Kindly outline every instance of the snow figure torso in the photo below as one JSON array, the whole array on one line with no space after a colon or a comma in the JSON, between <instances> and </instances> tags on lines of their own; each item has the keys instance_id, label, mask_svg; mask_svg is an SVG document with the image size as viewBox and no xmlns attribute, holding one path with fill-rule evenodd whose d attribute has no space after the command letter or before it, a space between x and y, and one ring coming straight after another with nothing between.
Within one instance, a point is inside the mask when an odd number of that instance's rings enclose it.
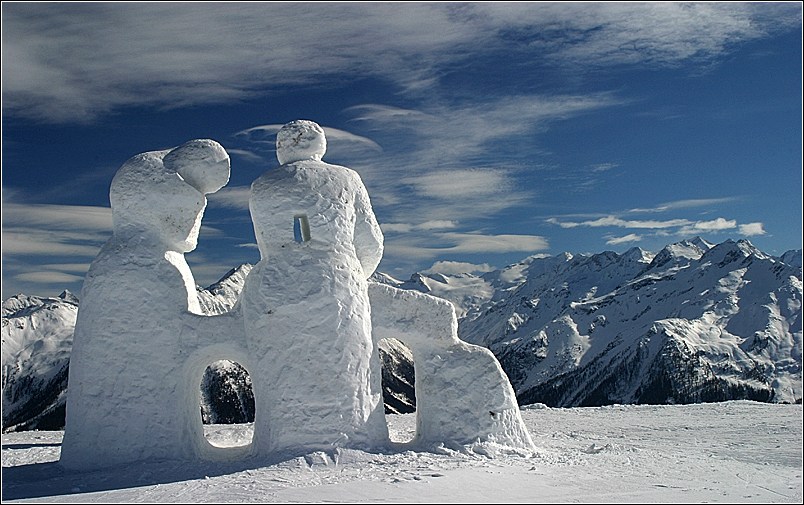
<instances>
[{"instance_id":1,"label":"snow figure torso","mask_svg":"<svg viewBox=\"0 0 804 505\"><path fill-rule=\"evenodd\" d=\"M247 278L241 302L249 349L258 371L254 384L256 405L254 451L262 455L285 451L375 446L387 437L379 379L379 360L372 343L370 309L366 282L382 256L382 234L374 216L366 190L358 174L350 169L315 159L294 160L261 176L252 185L250 209L262 258Z\"/></svg>"}]
</instances>

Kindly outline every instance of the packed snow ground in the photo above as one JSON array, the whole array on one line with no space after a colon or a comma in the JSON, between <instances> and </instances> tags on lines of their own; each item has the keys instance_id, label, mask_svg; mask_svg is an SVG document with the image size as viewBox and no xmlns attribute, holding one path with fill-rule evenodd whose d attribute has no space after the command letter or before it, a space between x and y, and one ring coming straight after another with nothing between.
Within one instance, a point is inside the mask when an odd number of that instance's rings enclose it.
<instances>
[{"instance_id":1,"label":"packed snow ground","mask_svg":"<svg viewBox=\"0 0 804 505\"><path fill-rule=\"evenodd\" d=\"M212 502L332 502L349 503L404 502L408 503L447 502L485 503L492 502L627 502L638 503L665 502L802 502L802 406L735 401L715 404L648 406L622 405L594 408L555 408L525 407L522 414L538 448L536 456L498 455L494 459L477 452L457 452L447 449L435 454L402 450L385 454L343 450L333 454L315 453L258 468L248 462L189 465L171 462L151 462L100 471L70 474L57 466L62 432L23 432L2 435L3 502ZM207 437L221 445L239 444L249 439L249 425L207 425ZM415 428L414 415L388 415L389 427L394 440L410 439Z\"/></svg>"}]
</instances>

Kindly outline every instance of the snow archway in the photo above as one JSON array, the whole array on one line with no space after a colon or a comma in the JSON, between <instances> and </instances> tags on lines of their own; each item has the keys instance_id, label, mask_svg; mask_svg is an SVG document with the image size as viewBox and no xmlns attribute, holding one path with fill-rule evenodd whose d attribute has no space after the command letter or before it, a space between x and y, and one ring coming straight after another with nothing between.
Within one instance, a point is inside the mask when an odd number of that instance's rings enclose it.
<instances>
[{"instance_id":1,"label":"snow archway","mask_svg":"<svg viewBox=\"0 0 804 505\"><path fill-rule=\"evenodd\" d=\"M184 370L185 383L188 393L184 408L186 423L185 436L189 445L193 448L196 455L201 458L214 460L239 458L250 453L253 442L253 428L249 440L234 440L224 432L214 433L209 437L205 432L201 408L205 401L203 397L201 388L207 368L211 365L219 363L236 363L251 379L252 373L249 358L241 347L229 343L220 343L199 347L186 358ZM234 433L234 429L225 431ZM236 431L242 434L242 429Z\"/></svg>"}]
</instances>

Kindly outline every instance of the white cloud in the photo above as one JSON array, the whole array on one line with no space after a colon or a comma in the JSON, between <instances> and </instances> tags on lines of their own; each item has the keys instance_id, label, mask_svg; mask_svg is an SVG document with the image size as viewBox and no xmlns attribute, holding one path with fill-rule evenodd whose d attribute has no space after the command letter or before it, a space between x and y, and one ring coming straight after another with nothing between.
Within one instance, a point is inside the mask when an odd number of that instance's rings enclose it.
<instances>
[{"instance_id":1,"label":"white cloud","mask_svg":"<svg viewBox=\"0 0 804 505\"><path fill-rule=\"evenodd\" d=\"M606 227L649 230L649 234L637 234L633 233L618 237L609 235L605 244L613 245L644 240L646 236L661 237L666 237L674 235L685 236L698 235L704 233L718 233L736 229L743 236L765 235L765 230L762 222L738 224L736 220L720 217L710 220L673 219L669 220L627 220L611 215L580 221L566 221L555 217L546 219L546 222L567 229L583 227L599 228ZM685 200L677 202L679 208L689 208L704 204L709 200ZM715 199L716 202L725 201L729 199ZM673 203L664 205L670 207ZM645 212L646 208L638 210ZM638 211L635 209L628 212Z\"/></svg>"},{"instance_id":2,"label":"white cloud","mask_svg":"<svg viewBox=\"0 0 804 505\"><path fill-rule=\"evenodd\" d=\"M64 284L82 281L84 277L60 272L48 271L41 272L30 272L18 274L14 276L17 281L29 282L39 284Z\"/></svg>"},{"instance_id":3,"label":"white cloud","mask_svg":"<svg viewBox=\"0 0 804 505\"><path fill-rule=\"evenodd\" d=\"M413 230L414 226L410 224L406 223L380 223L381 228L384 233L407 233Z\"/></svg>"},{"instance_id":4,"label":"white cloud","mask_svg":"<svg viewBox=\"0 0 804 505\"><path fill-rule=\"evenodd\" d=\"M454 275L466 273L483 273L495 270L496 268L486 263L480 264L475 264L466 262L450 261L437 261L429 268L421 272L424 273L440 273L446 275Z\"/></svg>"},{"instance_id":5,"label":"white cloud","mask_svg":"<svg viewBox=\"0 0 804 505\"><path fill-rule=\"evenodd\" d=\"M723 197L721 198L697 199L687 199L663 203L653 208L640 208L630 209L628 213L640 213L663 212L682 209L701 207L714 207L718 205L735 201L738 198L732 197Z\"/></svg>"},{"instance_id":6,"label":"white cloud","mask_svg":"<svg viewBox=\"0 0 804 505\"><path fill-rule=\"evenodd\" d=\"M755 222L753 223L741 224L738 228L740 234L746 236L757 236L766 234L763 223L759 222Z\"/></svg>"},{"instance_id":7,"label":"white cloud","mask_svg":"<svg viewBox=\"0 0 804 505\"><path fill-rule=\"evenodd\" d=\"M453 220L430 220L432 221L427 221L416 226L416 229L423 230L450 229L457 227L458 223Z\"/></svg>"},{"instance_id":8,"label":"white cloud","mask_svg":"<svg viewBox=\"0 0 804 505\"><path fill-rule=\"evenodd\" d=\"M248 210L249 206L250 190L250 186L234 186L230 187L225 187L215 193L207 195L208 203L211 207L224 207L234 209Z\"/></svg>"},{"instance_id":9,"label":"white cloud","mask_svg":"<svg viewBox=\"0 0 804 505\"><path fill-rule=\"evenodd\" d=\"M447 170L420 175L403 181L416 187L418 193L426 197L448 199L462 199L474 197L482 197L509 191L513 185L513 180L503 171L458 169L456 170Z\"/></svg>"},{"instance_id":10,"label":"white cloud","mask_svg":"<svg viewBox=\"0 0 804 505\"><path fill-rule=\"evenodd\" d=\"M555 218L550 218L546 220L548 223L555 224L563 228L590 227L616 227L646 229L659 229L676 227L690 225L691 221L684 219L675 219L662 221L656 220L626 220L610 215L601 218L579 222L565 221L560 221Z\"/></svg>"},{"instance_id":11,"label":"white cloud","mask_svg":"<svg viewBox=\"0 0 804 505\"><path fill-rule=\"evenodd\" d=\"M382 151L382 147L374 141L369 138L362 136L340 129L320 125L324 131L326 136L328 149L338 144L358 144L368 149L380 152ZM276 134L284 124L268 124L253 127L236 132L234 136L242 138L250 142L258 142L267 143L274 147Z\"/></svg>"},{"instance_id":12,"label":"white cloud","mask_svg":"<svg viewBox=\"0 0 804 505\"><path fill-rule=\"evenodd\" d=\"M3 226L13 226L18 227L46 225L50 228L74 230L112 231L112 217L111 208L105 207L66 205L34 204L23 204L11 202L4 199L3 204Z\"/></svg>"},{"instance_id":13,"label":"white cloud","mask_svg":"<svg viewBox=\"0 0 804 505\"><path fill-rule=\"evenodd\" d=\"M41 230L10 228L4 228L2 232L3 250L4 257L11 256L74 256L91 258L96 256L102 245L107 237L103 238L93 234L84 234L77 232L63 232L48 230Z\"/></svg>"},{"instance_id":14,"label":"white cloud","mask_svg":"<svg viewBox=\"0 0 804 505\"><path fill-rule=\"evenodd\" d=\"M801 8L781 3L766 4L705 2L691 3L666 2L630 3L607 3L598 3L537 5L542 19L542 30L532 30L528 33L530 45L541 46L550 57L572 64L582 64L595 66L638 63L659 66L673 65L685 60L709 61L727 53L731 46L742 41L759 38L773 31L801 26ZM529 26L528 5L492 12L498 16L505 15L514 26Z\"/></svg>"},{"instance_id":15,"label":"white cloud","mask_svg":"<svg viewBox=\"0 0 804 505\"><path fill-rule=\"evenodd\" d=\"M529 3L475 3L456 5L449 3L309 3L302 9L295 3L194 3L10 3L3 7L3 65L15 72L4 72L4 105L9 112L52 121L88 120L117 107L129 105L177 106L244 99L267 90L307 84L328 84L337 73L382 78L409 92L421 92L437 84L446 67L483 54L515 48L523 53L522 61L549 61L564 65L601 65L633 64L665 66L688 60L708 62L721 56L733 45L780 30L800 27L801 9L792 3Z\"/></svg>"},{"instance_id":16,"label":"white cloud","mask_svg":"<svg viewBox=\"0 0 804 505\"><path fill-rule=\"evenodd\" d=\"M233 155L241 157L246 161L254 163L264 163L265 159L261 156L248 150L231 148L226 148L226 150L230 155L235 154Z\"/></svg>"},{"instance_id":17,"label":"white cloud","mask_svg":"<svg viewBox=\"0 0 804 505\"><path fill-rule=\"evenodd\" d=\"M524 252L529 254L548 249L550 244L547 239L542 236L506 234L492 235L477 233L445 232L438 232L427 234L414 234L386 237L384 257L389 258L420 261L451 254L486 254Z\"/></svg>"},{"instance_id":18,"label":"white cloud","mask_svg":"<svg viewBox=\"0 0 804 505\"><path fill-rule=\"evenodd\" d=\"M642 240L642 236L632 233L627 235L619 237L613 237L607 240L606 243L608 245L616 245L625 243L638 242Z\"/></svg>"},{"instance_id":19,"label":"white cloud","mask_svg":"<svg viewBox=\"0 0 804 505\"><path fill-rule=\"evenodd\" d=\"M381 104L363 104L347 108L343 111L355 115L350 121L364 121L383 124L391 123L401 126L411 126L415 127L425 121L436 121L436 118L420 111Z\"/></svg>"},{"instance_id":20,"label":"white cloud","mask_svg":"<svg viewBox=\"0 0 804 505\"><path fill-rule=\"evenodd\" d=\"M694 230L701 231L715 231L735 228L737 224L735 220L727 220L723 218L719 218L709 221L700 221L693 224L692 227Z\"/></svg>"},{"instance_id":21,"label":"white cloud","mask_svg":"<svg viewBox=\"0 0 804 505\"><path fill-rule=\"evenodd\" d=\"M546 238L540 236L507 234L491 235L449 232L438 236L455 244L440 250L444 252L457 253L497 253L520 252L533 252L548 249L549 244Z\"/></svg>"},{"instance_id":22,"label":"white cloud","mask_svg":"<svg viewBox=\"0 0 804 505\"><path fill-rule=\"evenodd\" d=\"M67 272L72 272L84 274L87 272L90 266L90 263L62 263L58 264L44 264L40 265L41 268L49 270L53 270Z\"/></svg>"},{"instance_id":23,"label":"white cloud","mask_svg":"<svg viewBox=\"0 0 804 505\"><path fill-rule=\"evenodd\" d=\"M516 149L517 157L536 153L532 136L547 128L550 123L602 108L622 104L622 100L605 93L588 95L518 95L487 98L480 102L465 101L451 104L430 102L419 109L409 109L377 104L362 104L345 110L385 148L382 155L364 161L357 169L363 178L372 195L372 201L390 209L390 221L404 223L417 222L422 214L436 220L459 220L466 223L478 218L485 218L531 201L538 189L521 183L522 174L527 170L520 165L506 165L506 150Z\"/></svg>"},{"instance_id":24,"label":"white cloud","mask_svg":"<svg viewBox=\"0 0 804 505\"><path fill-rule=\"evenodd\" d=\"M3 225L2 236L4 256L50 256L73 255L83 257L94 257L103 243L111 236L112 226L111 209L104 207L32 204L25 204L3 201Z\"/></svg>"},{"instance_id":25,"label":"white cloud","mask_svg":"<svg viewBox=\"0 0 804 505\"><path fill-rule=\"evenodd\" d=\"M453 229L457 227L458 223L452 220L431 220L419 224L401 223L381 223L380 225L384 233L409 233L415 231L425 231L436 230Z\"/></svg>"},{"instance_id":26,"label":"white cloud","mask_svg":"<svg viewBox=\"0 0 804 505\"><path fill-rule=\"evenodd\" d=\"M594 164L590 166L593 172L603 172L619 167L619 163L614 163L608 162L610 163L602 163Z\"/></svg>"}]
</instances>

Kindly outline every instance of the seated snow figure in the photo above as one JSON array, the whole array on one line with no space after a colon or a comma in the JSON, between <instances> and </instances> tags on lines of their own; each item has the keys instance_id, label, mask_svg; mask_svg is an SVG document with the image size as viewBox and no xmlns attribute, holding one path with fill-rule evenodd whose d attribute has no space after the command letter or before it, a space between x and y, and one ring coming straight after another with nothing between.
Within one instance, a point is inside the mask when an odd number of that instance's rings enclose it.
<instances>
[{"instance_id":1,"label":"seated snow figure","mask_svg":"<svg viewBox=\"0 0 804 505\"><path fill-rule=\"evenodd\" d=\"M300 120L286 124L277 133L276 146L280 166L263 174L251 185L250 210L261 259L248 276L240 300L250 354L254 360L255 430L252 448L258 457L281 452L373 447L387 439L379 373L379 357L372 343L367 279L377 267L383 253L383 237L361 178L354 170L320 161L327 150L324 130L315 122Z\"/></svg>"},{"instance_id":2,"label":"seated snow figure","mask_svg":"<svg viewBox=\"0 0 804 505\"><path fill-rule=\"evenodd\" d=\"M471 446L478 443L490 443L508 449L532 452L535 448L522 419L513 388L495 356L488 349L461 341L457 335L458 324L454 306L449 301L419 292L395 288L387 285L371 282L368 287L372 308L372 321L375 343L384 338L396 338L408 346L412 353L415 368L416 420L416 434L410 445L415 448L430 449L436 446ZM489 451L475 445L474 450Z\"/></svg>"},{"instance_id":3,"label":"seated snow figure","mask_svg":"<svg viewBox=\"0 0 804 505\"><path fill-rule=\"evenodd\" d=\"M203 438L198 399L202 369L195 373L195 384L188 384L187 358L199 344L199 322L204 321L196 293L196 283L183 255L195 248L208 193L215 192L228 182L230 170L228 153L216 141L203 139L190 141L172 150L147 152L132 157L118 171L111 184L110 196L113 218L113 234L92 263L84 281L71 354L65 431L60 460L65 467L79 469L99 468L143 459L195 457L192 436ZM200 335L208 335L224 331L218 327Z\"/></svg>"}]
</instances>

